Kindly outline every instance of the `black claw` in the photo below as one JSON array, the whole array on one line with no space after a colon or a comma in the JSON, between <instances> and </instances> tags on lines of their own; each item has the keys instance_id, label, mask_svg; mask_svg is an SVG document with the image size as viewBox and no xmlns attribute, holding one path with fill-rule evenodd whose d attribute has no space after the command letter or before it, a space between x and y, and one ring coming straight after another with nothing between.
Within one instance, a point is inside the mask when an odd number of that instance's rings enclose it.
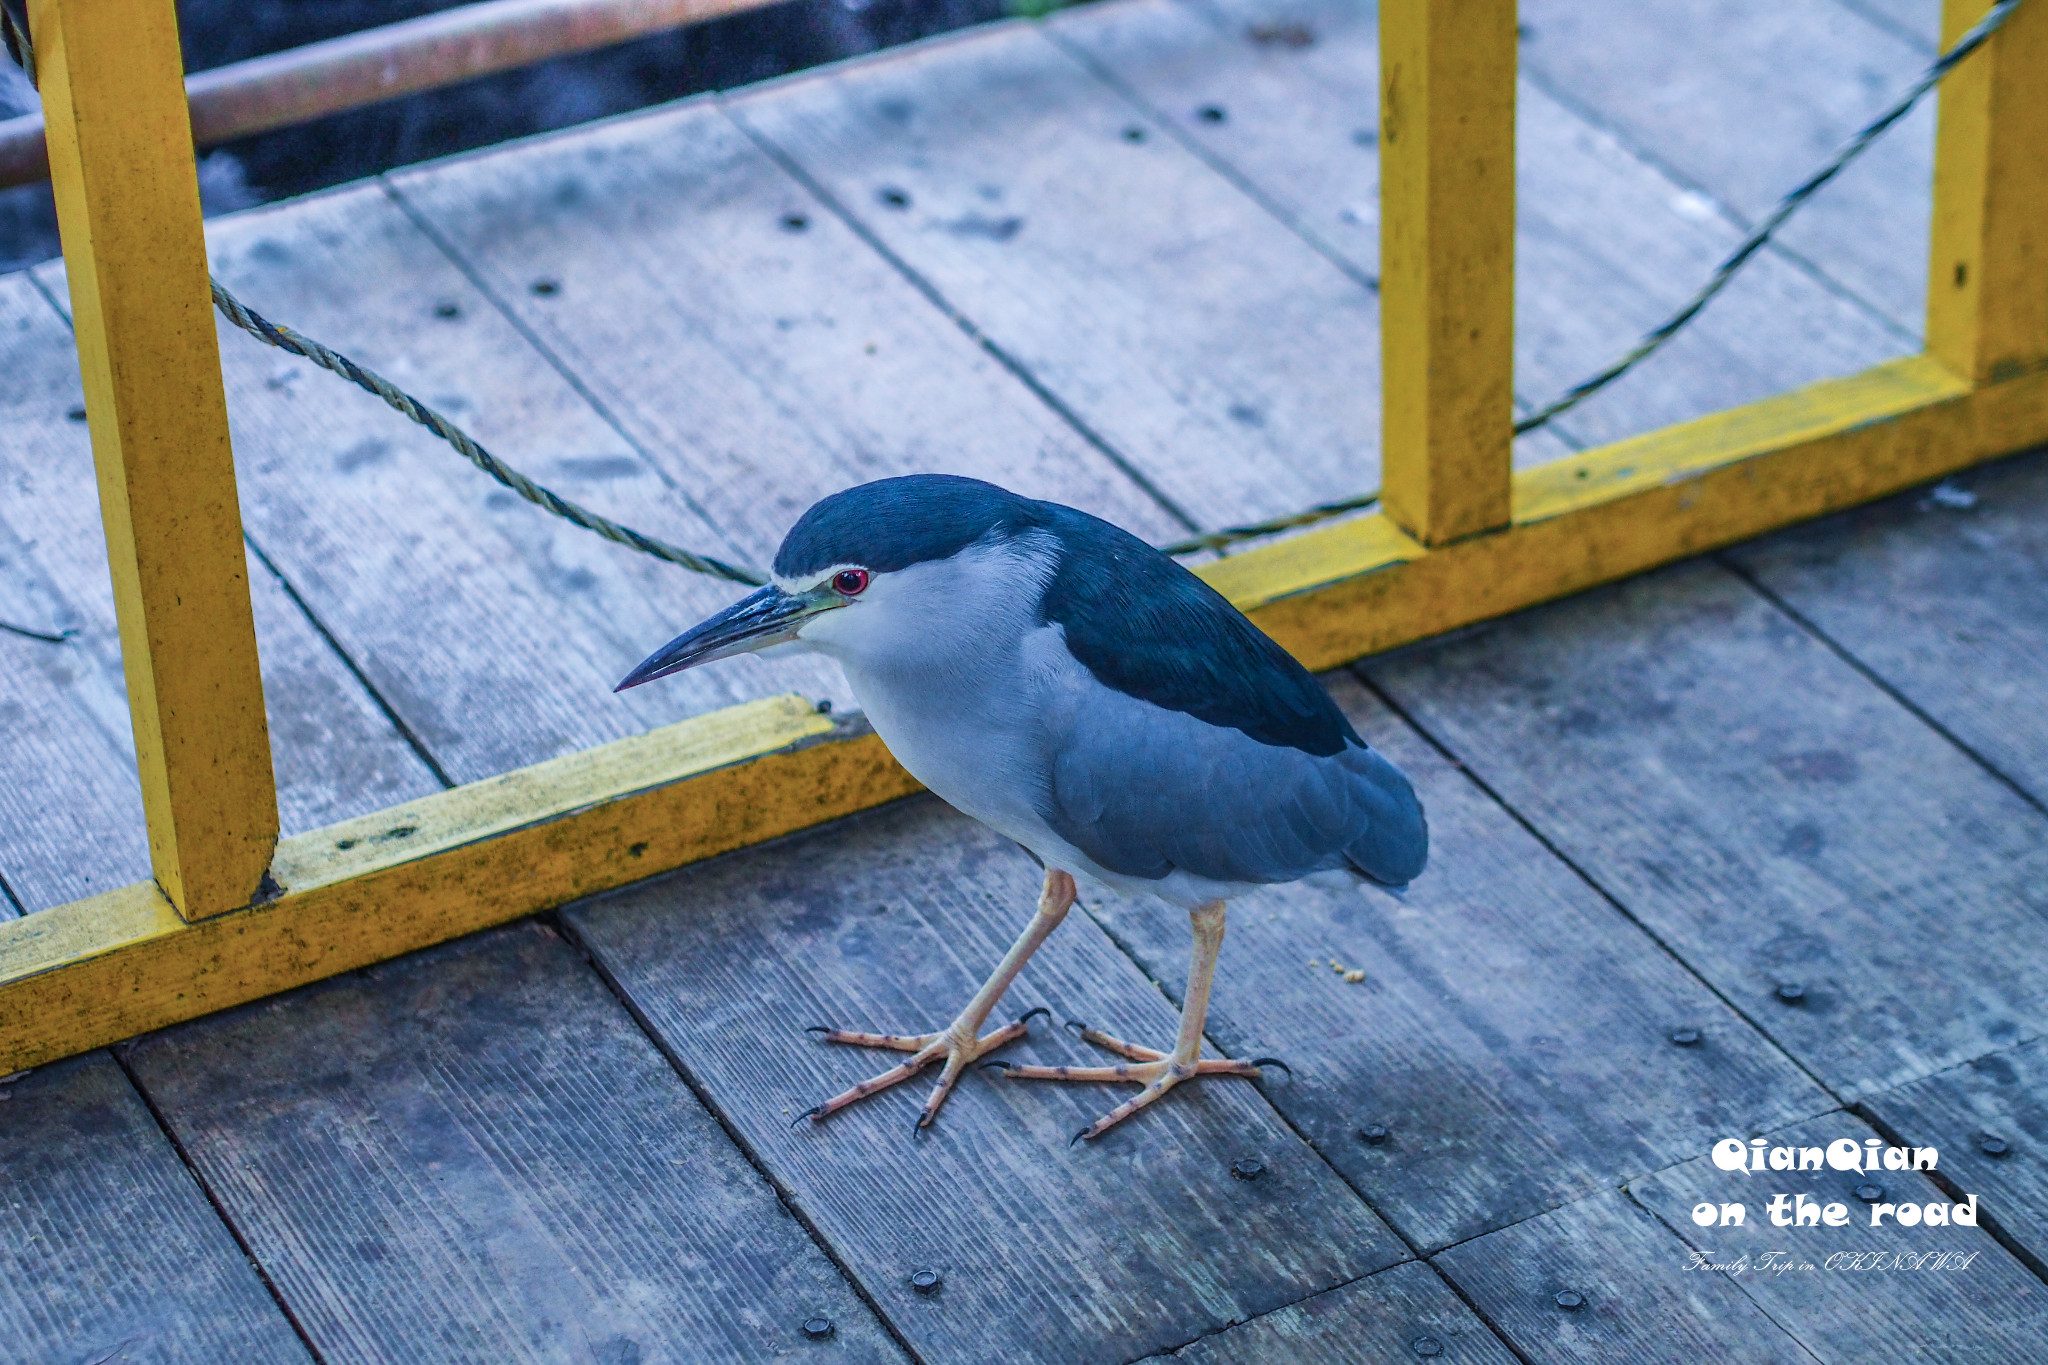
<instances>
[{"instance_id":1,"label":"black claw","mask_svg":"<svg viewBox=\"0 0 2048 1365\"><path fill-rule=\"evenodd\" d=\"M920 1137L923 1131L928 1125L928 1116L922 1115L914 1122L912 1136L914 1140Z\"/></svg>"},{"instance_id":2,"label":"black claw","mask_svg":"<svg viewBox=\"0 0 2048 1365\"><path fill-rule=\"evenodd\" d=\"M1092 1124L1077 1131L1070 1140L1069 1146L1071 1147L1088 1136L1093 1126Z\"/></svg>"},{"instance_id":3,"label":"black claw","mask_svg":"<svg viewBox=\"0 0 2048 1365\"><path fill-rule=\"evenodd\" d=\"M820 1105L806 1110L799 1114L792 1122L790 1126L792 1130L807 1119L815 1121L822 1117L824 1107Z\"/></svg>"},{"instance_id":4,"label":"black claw","mask_svg":"<svg viewBox=\"0 0 2048 1365\"><path fill-rule=\"evenodd\" d=\"M1292 1080L1294 1074L1289 1066L1280 1059L1272 1057L1262 1057L1252 1059L1251 1064L1255 1067L1273 1066L1285 1071Z\"/></svg>"},{"instance_id":5,"label":"black claw","mask_svg":"<svg viewBox=\"0 0 2048 1365\"><path fill-rule=\"evenodd\" d=\"M1020 1024L1027 1024L1032 1017L1039 1015L1051 1016L1050 1010L1045 1007L1037 1007L1024 1013L1016 1022Z\"/></svg>"},{"instance_id":6,"label":"black claw","mask_svg":"<svg viewBox=\"0 0 2048 1365\"><path fill-rule=\"evenodd\" d=\"M1079 1032L1084 1032L1088 1030L1089 1026L1076 1020L1069 1019L1065 1022L1064 1027Z\"/></svg>"},{"instance_id":7,"label":"black claw","mask_svg":"<svg viewBox=\"0 0 2048 1365\"><path fill-rule=\"evenodd\" d=\"M988 1070L992 1069L999 1070L1007 1074L1010 1069L1010 1064L1005 1061L982 1062L979 1069Z\"/></svg>"},{"instance_id":8,"label":"black claw","mask_svg":"<svg viewBox=\"0 0 2048 1365\"><path fill-rule=\"evenodd\" d=\"M818 1033L827 1034L836 1031L829 1026L817 1025L805 1027L804 1031L808 1033Z\"/></svg>"}]
</instances>

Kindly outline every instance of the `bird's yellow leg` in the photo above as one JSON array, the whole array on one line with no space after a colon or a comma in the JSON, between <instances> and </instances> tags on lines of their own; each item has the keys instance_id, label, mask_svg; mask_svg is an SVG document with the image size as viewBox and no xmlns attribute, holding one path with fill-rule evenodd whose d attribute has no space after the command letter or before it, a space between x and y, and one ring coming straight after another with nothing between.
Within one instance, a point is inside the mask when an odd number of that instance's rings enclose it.
<instances>
[{"instance_id":1,"label":"bird's yellow leg","mask_svg":"<svg viewBox=\"0 0 2048 1365\"><path fill-rule=\"evenodd\" d=\"M914 1127L918 1131L930 1125L966 1065L1026 1034L1031 1013L982 1037L979 1033L989 1014L1026 962L1063 919L1076 899L1077 889L1070 873L1048 868L1034 918L985 983L947 1028L935 1033L916 1035L875 1034L813 1025L808 1031L820 1034L827 1041L908 1052L913 1055L899 1065L854 1086L797 1116L817 1123L841 1109L911 1077L931 1063L943 1059L943 1070Z\"/></svg>"},{"instance_id":2,"label":"bird's yellow leg","mask_svg":"<svg viewBox=\"0 0 2048 1365\"><path fill-rule=\"evenodd\" d=\"M1177 1039L1171 1054L1132 1044L1092 1028L1081 1027L1081 1038L1130 1060L1110 1067L1018 1066L1000 1062L988 1064L1010 1078L1135 1083L1144 1087L1136 1094L1075 1135L1074 1141L1092 1140L1188 1078L1216 1074L1258 1077L1263 1065L1286 1066L1274 1058L1201 1060L1199 1055L1215 967L1224 932L1225 908L1222 901L1213 901L1190 912L1194 943Z\"/></svg>"}]
</instances>

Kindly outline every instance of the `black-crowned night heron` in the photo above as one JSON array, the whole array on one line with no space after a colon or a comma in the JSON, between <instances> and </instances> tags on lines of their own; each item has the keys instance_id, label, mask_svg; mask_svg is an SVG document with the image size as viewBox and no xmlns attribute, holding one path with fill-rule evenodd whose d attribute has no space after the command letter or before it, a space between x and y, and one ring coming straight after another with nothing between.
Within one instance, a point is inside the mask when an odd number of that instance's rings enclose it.
<instances>
[{"instance_id":1,"label":"black-crowned night heron","mask_svg":"<svg viewBox=\"0 0 2048 1365\"><path fill-rule=\"evenodd\" d=\"M1343 873L1400 888L1423 870L1428 842L1423 812L1404 774L1366 745L1312 675L1200 579L1145 543L1091 515L966 478L920 475L873 482L825 498L804 514L777 550L772 583L678 637L633 670L620 689L737 653L809 649L838 661L875 731L909 772L948 803L1029 849L1047 869L1035 917L983 986L943 1031L915 1036L816 1028L830 1041L912 1053L905 1062L805 1112L813 1122L943 1060L943 1072L916 1124L928 1126L966 1065L1026 1033L1028 1016L982 1036L981 1028L1011 981L1076 901L1076 874L1128 894L1152 894L1190 912L1194 943L1178 1033L1170 1053L1139 1047L1091 1030L1082 1036L1128 1060L1111 1068L994 1065L1013 1078L1137 1082L1144 1088L1075 1136L1092 1139L1191 1076L1256 1075L1269 1060L1200 1059L1205 1016L1229 900L1256 886Z\"/></svg>"}]
</instances>

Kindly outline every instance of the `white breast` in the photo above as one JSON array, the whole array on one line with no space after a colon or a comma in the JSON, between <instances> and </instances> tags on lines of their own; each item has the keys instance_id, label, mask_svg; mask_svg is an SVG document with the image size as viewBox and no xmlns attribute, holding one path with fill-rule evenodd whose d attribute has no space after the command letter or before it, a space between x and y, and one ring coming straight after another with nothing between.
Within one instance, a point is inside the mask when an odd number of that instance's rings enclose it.
<instances>
[{"instance_id":1,"label":"white breast","mask_svg":"<svg viewBox=\"0 0 2048 1365\"><path fill-rule=\"evenodd\" d=\"M1057 633L1037 623L1038 604L1051 571L1051 549L1027 543L972 547L953 557L875 576L867 592L849 607L817 616L802 632L803 643L839 661L867 717L895 756L919 781L958 809L1037 849L1045 825L1036 813L1055 736L1046 705L1043 650L1032 638Z\"/></svg>"}]
</instances>

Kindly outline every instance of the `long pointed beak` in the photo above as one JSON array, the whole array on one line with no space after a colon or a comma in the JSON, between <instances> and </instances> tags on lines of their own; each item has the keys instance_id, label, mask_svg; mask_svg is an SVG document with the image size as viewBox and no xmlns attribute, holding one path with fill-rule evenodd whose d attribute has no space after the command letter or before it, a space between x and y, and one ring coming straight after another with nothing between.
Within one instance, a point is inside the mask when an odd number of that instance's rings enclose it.
<instances>
[{"instance_id":1,"label":"long pointed beak","mask_svg":"<svg viewBox=\"0 0 2048 1365\"><path fill-rule=\"evenodd\" d=\"M618 692L702 664L793 640L805 619L842 604L836 593L789 594L772 585L764 587L689 630L643 661L614 690Z\"/></svg>"}]
</instances>

